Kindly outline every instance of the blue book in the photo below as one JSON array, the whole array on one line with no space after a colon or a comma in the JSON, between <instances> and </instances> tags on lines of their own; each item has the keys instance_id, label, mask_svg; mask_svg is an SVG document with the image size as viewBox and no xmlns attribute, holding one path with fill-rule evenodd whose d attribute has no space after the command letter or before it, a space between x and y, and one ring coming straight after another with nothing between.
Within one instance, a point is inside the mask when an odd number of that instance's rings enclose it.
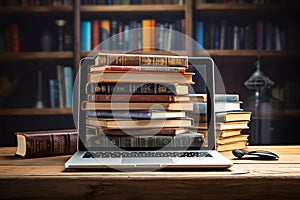
<instances>
[{"instance_id":1,"label":"blue book","mask_svg":"<svg viewBox=\"0 0 300 200\"><path fill-rule=\"evenodd\" d=\"M84 51L89 51L91 50L92 42L91 25L91 21L82 21L81 24L81 50Z\"/></svg>"},{"instance_id":2,"label":"blue book","mask_svg":"<svg viewBox=\"0 0 300 200\"><path fill-rule=\"evenodd\" d=\"M203 49L204 41L204 25L202 21L198 21L200 22L197 22L196 27L196 40L198 44L198 48L197 49L199 50Z\"/></svg>"},{"instance_id":3,"label":"blue book","mask_svg":"<svg viewBox=\"0 0 300 200\"><path fill-rule=\"evenodd\" d=\"M73 71L71 67L67 66L68 67L64 67L64 82L65 91L66 107L68 108L72 108L73 104Z\"/></svg>"},{"instance_id":4,"label":"blue book","mask_svg":"<svg viewBox=\"0 0 300 200\"><path fill-rule=\"evenodd\" d=\"M215 102L215 108L214 106L215 112L216 113L220 112L239 111L243 111L243 109L241 107L241 101L237 102ZM207 102L194 102L193 114L194 113L203 114L207 114L207 112L209 108L207 108Z\"/></svg>"},{"instance_id":5,"label":"blue book","mask_svg":"<svg viewBox=\"0 0 300 200\"><path fill-rule=\"evenodd\" d=\"M49 82L50 99L50 107L53 108L57 108L58 106L58 89L57 80L55 79L50 79Z\"/></svg>"},{"instance_id":6,"label":"blue book","mask_svg":"<svg viewBox=\"0 0 300 200\"><path fill-rule=\"evenodd\" d=\"M215 102L237 102L241 101L239 99L239 95L237 94L215 94ZM191 100L199 102L207 102L207 95L205 94L189 94L189 95L191 99Z\"/></svg>"}]
</instances>

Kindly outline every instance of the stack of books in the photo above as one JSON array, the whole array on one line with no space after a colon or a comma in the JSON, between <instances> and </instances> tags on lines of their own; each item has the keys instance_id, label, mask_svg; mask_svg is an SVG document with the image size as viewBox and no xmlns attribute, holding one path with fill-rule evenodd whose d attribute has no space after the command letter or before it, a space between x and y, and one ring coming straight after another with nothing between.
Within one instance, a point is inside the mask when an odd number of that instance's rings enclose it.
<instances>
[{"instance_id":1,"label":"stack of books","mask_svg":"<svg viewBox=\"0 0 300 200\"><path fill-rule=\"evenodd\" d=\"M251 112L244 111L241 107L241 102L238 94L215 94L215 104L216 126L216 149L219 151L227 151L235 149L243 149L247 147L248 143L248 135L241 132L249 128L248 124L251 118ZM190 95L192 100L194 101L194 111L188 114L189 116L194 118L198 116L198 122L194 124L193 128L190 129L206 135L207 135L207 96L204 94L197 94L195 95Z\"/></svg>"},{"instance_id":2,"label":"stack of books","mask_svg":"<svg viewBox=\"0 0 300 200\"><path fill-rule=\"evenodd\" d=\"M172 147L186 147L201 146L203 142L203 135L196 132L191 132L188 128L193 126L193 119L186 115L186 111L192 111L194 105L188 96L190 84L193 84L192 77L195 73L187 72L188 66L188 61L186 56L169 56L149 55L127 54L112 54L98 53L95 57L95 65L91 66L88 75L88 81L86 89L88 99L81 104L82 109L87 111L86 123L88 132L87 145L93 147L118 147L122 148L133 147L149 147L153 148Z\"/></svg>"}]
</instances>

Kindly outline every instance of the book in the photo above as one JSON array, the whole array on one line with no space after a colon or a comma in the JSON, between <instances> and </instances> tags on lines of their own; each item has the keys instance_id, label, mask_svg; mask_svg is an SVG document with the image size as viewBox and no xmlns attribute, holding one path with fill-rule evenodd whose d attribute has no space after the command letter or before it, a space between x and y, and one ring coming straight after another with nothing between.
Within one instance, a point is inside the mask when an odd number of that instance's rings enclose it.
<instances>
[{"instance_id":1,"label":"book","mask_svg":"<svg viewBox=\"0 0 300 200\"><path fill-rule=\"evenodd\" d=\"M216 113L216 121L219 122L224 122L241 121L250 121L251 116L251 112L241 111L239 112L224 112Z\"/></svg>"},{"instance_id":2,"label":"book","mask_svg":"<svg viewBox=\"0 0 300 200\"><path fill-rule=\"evenodd\" d=\"M152 49L151 44L151 38L152 40L151 34L152 30L151 32L151 21L153 20L149 19L143 19L142 22L142 50L145 51L150 51Z\"/></svg>"},{"instance_id":3,"label":"book","mask_svg":"<svg viewBox=\"0 0 300 200\"><path fill-rule=\"evenodd\" d=\"M167 72L163 73L157 72L144 72L130 71L126 72L116 71L105 71L103 72L89 72L88 77L88 82L91 83L125 83L166 83L187 84L194 84L192 77L195 74L190 72L182 73L177 73Z\"/></svg>"},{"instance_id":4,"label":"book","mask_svg":"<svg viewBox=\"0 0 300 200\"><path fill-rule=\"evenodd\" d=\"M178 67L180 66L188 68L188 57L186 56L181 56L161 55L157 55L135 54L116 54L100 53L100 52L95 55L95 65L107 65L128 66L148 66L146 65L155 66L173 66Z\"/></svg>"},{"instance_id":5,"label":"book","mask_svg":"<svg viewBox=\"0 0 300 200\"><path fill-rule=\"evenodd\" d=\"M196 49L200 50L204 49L204 23L202 21L198 21L196 25L196 40L198 44L198 48Z\"/></svg>"},{"instance_id":6,"label":"book","mask_svg":"<svg viewBox=\"0 0 300 200\"><path fill-rule=\"evenodd\" d=\"M249 121L239 121L235 122L217 122L216 125L216 131L232 130L235 129L239 130L244 129L249 129L249 127L248 125ZM193 125L199 129L205 129L209 128L206 126L209 124L201 122L200 123Z\"/></svg>"},{"instance_id":7,"label":"book","mask_svg":"<svg viewBox=\"0 0 300 200\"><path fill-rule=\"evenodd\" d=\"M242 111L241 105L240 107L241 102L240 101L238 102L215 102L214 106L215 104L214 110L216 113L219 112L239 111ZM193 112L195 113L206 114L207 114L208 109L207 107L207 103L205 102L194 102Z\"/></svg>"},{"instance_id":8,"label":"book","mask_svg":"<svg viewBox=\"0 0 300 200\"><path fill-rule=\"evenodd\" d=\"M247 147L248 141L240 141L236 142L223 144L217 144L216 146L216 150L220 152L225 151L229 151L235 149L243 149Z\"/></svg>"},{"instance_id":9,"label":"book","mask_svg":"<svg viewBox=\"0 0 300 200\"><path fill-rule=\"evenodd\" d=\"M187 85L175 84L167 84L149 83L145 84L139 83L116 83L118 84L112 83L88 83L86 87L86 93L89 94L134 94L161 95L165 94L178 95L187 95L189 92L189 86Z\"/></svg>"},{"instance_id":10,"label":"book","mask_svg":"<svg viewBox=\"0 0 300 200\"><path fill-rule=\"evenodd\" d=\"M216 130L223 130L240 129L249 129L248 123L250 122L248 121L239 121L235 122L217 122L216 125Z\"/></svg>"},{"instance_id":11,"label":"book","mask_svg":"<svg viewBox=\"0 0 300 200\"><path fill-rule=\"evenodd\" d=\"M176 67L158 66L113 66L109 65L99 66L95 65L90 67L90 72L101 71L99 72L108 71L143 71L148 72L146 71L157 72L174 72L183 73L187 70L186 69L185 67Z\"/></svg>"},{"instance_id":12,"label":"book","mask_svg":"<svg viewBox=\"0 0 300 200\"><path fill-rule=\"evenodd\" d=\"M76 129L65 129L61 130L53 130L43 131L21 132L16 132L15 134L17 138L17 146L16 155L20 156L24 158L37 157L43 157L61 155L72 154L76 152L77 148L77 141L78 133Z\"/></svg>"},{"instance_id":13,"label":"book","mask_svg":"<svg viewBox=\"0 0 300 200\"><path fill-rule=\"evenodd\" d=\"M166 127L154 128L147 128L127 129L108 129L104 127L91 126L87 126L88 130L88 132L92 133L95 135L104 135L102 134L109 135L125 135L123 136L129 135L133 136L144 135L170 135L172 136L185 133L190 129L186 128L171 127L167 128Z\"/></svg>"},{"instance_id":14,"label":"book","mask_svg":"<svg viewBox=\"0 0 300 200\"><path fill-rule=\"evenodd\" d=\"M64 74L64 70L62 65L57 65L56 68L57 81L58 89L58 96L59 108L64 108L66 104L65 94L65 90L64 83L65 82L64 77L65 79Z\"/></svg>"},{"instance_id":15,"label":"book","mask_svg":"<svg viewBox=\"0 0 300 200\"><path fill-rule=\"evenodd\" d=\"M58 99L58 91L57 80L55 79L50 79L49 82L50 102L50 107L53 108L57 108L59 106Z\"/></svg>"},{"instance_id":16,"label":"book","mask_svg":"<svg viewBox=\"0 0 300 200\"><path fill-rule=\"evenodd\" d=\"M239 95L237 94L215 94L215 102L219 102L223 101L228 102L238 102L239 100ZM192 101L205 102L207 102L207 94L189 94L190 97Z\"/></svg>"},{"instance_id":17,"label":"book","mask_svg":"<svg viewBox=\"0 0 300 200\"><path fill-rule=\"evenodd\" d=\"M243 129L233 129L231 130L217 130L216 133L216 138L221 138L233 136L240 135L242 130Z\"/></svg>"},{"instance_id":18,"label":"book","mask_svg":"<svg viewBox=\"0 0 300 200\"><path fill-rule=\"evenodd\" d=\"M92 35L91 30L92 32L91 25L91 21L82 21L81 24L81 43L80 47L81 45L81 50L84 51L89 51L91 50L92 40Z\"/></svg>"},{"instance_id":19,"label":"book","mask_svg":"<svg viewBox=\"0 0 300 200\"><path fill-rule=\"evenodd\" d=\"M100 23L100 36L101 34L100 39L101 43L100 48L102 50L112 50L110 49L111 47L110 40L106 40L110 37L111 33L110 20L101 20Z\"/></svg>"},{"instance_id":20,"label":"book","mask_svg":"<svg viewBox=\"0 0 300 200\"><path fill-rule=\"evenodd\" d=\"M152 94L143 95L145 94L88 94L87 99L88 101L105 102L116 101L120 102L124 101L129 102L173 102L190 101L190 98L187 96L164 95L162 94L158 95Z\"/></svg>"},{"instance_id":21,"label":"book","mask_svg":"<svg viewBox=\"0 0 300 200\"><path fill-rule=\"evenodd\" d=\"M64 66L64 87L66 103L65 107L70 108L72 108L73 104L73 71L71 67L70 66L66 66L65 68Z\"/></svg>"},{"instance_id":22,"label":"book","mask_svg":"<svg viewBox=\"0 0 300 200\"><path fill-rule=\"evenodd\" d=\"M161 103L153 102L93 102L86 101L82 102L81 107L84 110L160 110L164 109L168 110L185 111L192 111L193 109L193 102L159 102Z\"/></svg>"},{"instance_id":23,"label":"book","mask_svg":"<svg viewBox=\"0 0 300 200\"><path fill-rule=\"evenodd\" d=\"M129 129L150 128L160 128L165 127L163 128L178 127L176 128L183 127L191 127L193 124L193 119L189 118L171 119L156 119L150 120L144 119L146 120L140 119L132 119L118 118L120 119L112 118L87 118L86 123L87 125L92 126L104 127L110 129Z\"/></svg>"},{"instance_id":24,"label":"book","mask_svg":"<svg viewBox=\"0 0 300 200\"><path fill-rule=\"evenodd\" d=\"M93 48L97 47L100 43L100 24L99 20L93 20L92 23L92 48Z\"/></svg>"},{"instance_id":25,"label":"book","mask_svg":"<svg viewBox=\"0 0 300 200\"><path fill-rule=\"evenodd\" d=\"M237 135L228 137L221 137L217 138L217 139L216 143L220 145L226 144L229 143L237 142L242 141L248 141L248 135L240 134L241 135Z\"/></svg>"},{"instance_id":26,"label":"book","mask_svg":"<svg viewBox=\"0 0 300 200\"><path fill-rule=\"evenodd\" d=\"M100 135L91 135L87 140L88 146L93 147L110 147L114 146L123 147L153 147L161 148L164 147L182 147L187 148L192 147L196 147L200 148L204 141L203 135L198 133L188 132L187 133L179 134L175 136L161 135L157 135L153 136L149 135L131 136L109 135L110 136Z\"/></svg>"},{"instance_id":27,"label":"book","mask_svg":"<svg viewBox=\"0 0 300 200\"><path fill-rule=\"evenodd\" d=\"M88 117L93 118L123 118L142 119L158 119L177 118L182 118L186 117L186 113L181 111L171 111L157 110L153 110L133 111L123 111L119 110L115 111L99 110L95 111L93 110L87 112Z\"/></svg>"}]
</instances>

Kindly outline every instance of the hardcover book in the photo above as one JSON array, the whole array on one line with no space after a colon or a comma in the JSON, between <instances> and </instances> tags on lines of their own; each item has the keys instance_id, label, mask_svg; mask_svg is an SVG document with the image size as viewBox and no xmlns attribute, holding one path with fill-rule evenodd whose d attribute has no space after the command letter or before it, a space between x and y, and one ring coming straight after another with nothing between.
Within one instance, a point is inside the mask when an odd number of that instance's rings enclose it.
<instances>
[{"instance_id":1,"label":"hardcover book","mask_svg":"<svg viewBox=\"0 0 300 200\"><path fill-rule=\"evenodd\" d=\"M38 131L26 132L16 132L17 140L17 146L16 155L20 156L24 158L37 157L42 157L62 155L71 154L75 153L77 149L77 141L78 133L76 129L65 129L61 130Z\"/></svg>"},{"instance_id":2,"label":"hardcover book","mask_svg":"<svg viewBox=\"0 0 300 200\"><path fill-rule=\"evenodd\" d=\"M159 55L154 55L124 54L114 54L98 53L95 57L95 65L108 65L129 66L148 66L146 65L155 66L173 66L178 67L180 66L188 68L188 57L186 56L181 56Z\"/></svg>"},{"instance_id":3,"label":"hardcover book","mask_svg":"<svg viewBox=\"0 0 300 200\"><path fill-rule=\"evenodd\" d=\"M193 109L193 102L160 102L159 104L156 102L104 102L92 102L84 101L81 106L83 110L160 110L167 109L165 110L186 111L192 111Z\"/></svg>"},{"instance_id":4,"label":"hardcover book","mask_svg":"<svg viewBox=\"0 0 300 200\"><path fill-rule=\"evenodd\" d=\"M184 127L191 127L193 124L193 119L189 118L173 119L156 119L152 120L142 119L132 119L118 118L120 119L114 118L87 118L87 125L89 126L93 126L104 127L110 129L131 129L148 128L152 128L167 127L165 128L175 127L179 128Z\"/></svg>"},{"instance_id":5,"label":"hardcover book","mask_svg":"<svg viewBox=\"0 0 300 200\"><path fill-rule=\"evenodd\" d=\"M88 82L91 83L138 83L136 82L143 83L166 83L187 84L194 84L192 77L195 74L190 72L182 73L177 73L167 72L163 73L157 72L142 72L130 71L126 72L118 71L104 71L102 72L90 72L88 75Z\"/></svg>"},{"instance_id":6,"label":"hardcover book","mask_svg":"<svg viewBox=\"0 0 300 200\"><path fill-rule=\"evenodd\" d=\"M137 94L158 95L166 94L183 95L187 95L189 92L189 85L175 84L169 84L147 83L116 83L88 83L86 87L86 94Z\"/></svg>"}]
</instances>

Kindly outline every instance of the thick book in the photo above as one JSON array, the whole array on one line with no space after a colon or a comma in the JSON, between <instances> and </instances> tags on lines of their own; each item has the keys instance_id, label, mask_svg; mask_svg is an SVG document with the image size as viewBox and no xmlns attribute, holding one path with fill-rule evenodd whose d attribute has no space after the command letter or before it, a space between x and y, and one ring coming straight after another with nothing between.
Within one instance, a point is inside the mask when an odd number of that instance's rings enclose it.
<instances>
[{"instance_id":1,"label":"thick book","mask_svg":"<svg viewBox=\"0 0 300 200\"><path fill-rule=\"evenodd\" d=\"M190 98L187 96L164 95L158 95L152 94L154 95L148 94L149 95L139 94L92 94L88 94L87 99L88 101L105 102L109 102L116 101L120 102L124 101L129 102L175 102L190 101Z\"/></svg>"},{"instance_id":2,"label":"thick book","mask_svg":"<svg viewBox=\"0 0 300 200\"><path fill-rule=\"evenodd\" d=\"M227 137L236 136L241 134L242 129L234 129L230 130L217 130L216 133L216 137L219 138L223 138Z\"/></svg>"},{"instance_id":3,"label":"thick book","mask_svg":"<svg viewBox=\"0 0 300 200\"><path fill-rule=\"evenodd\" d=\"M120 119L112 118L87 118L86 120L86 124L90 126L94 126L103 127L110 129L129 129L150 128L163 128L178 127L176 128L185 127L191 127L193 124L193 119L189 118L169 119L155 119L151 120L145 119L146 120L140 119L132 119L118 118Z\"/></svg>"},{"instance_id":4,"label":"thick book","mask_svg":"<svg viewBox=\"0 0 300 200\"><path fill-rule=\"evenodd\" d=\"M81 107L84 110L162 110L167 109L165 110L185 111L192 111L193 109L193 102L158 102L160 103L154 102L91 102L86 101L82 102Z\"/></svg>"},{"instance_id":5,"label":"thick book","mask_svg":"<svg viewBox=\"0 0 300 200\"><path fill-rule=\"evenodd\" d=\"M105 110L98 110L96 111L92 110L87 112L88 117L93 118L123 118L142 119L158 119L177 118L182 118L186 117L186 113L181 111L173 111L155 110L150 110L134 111L130 111L124 110L126 111L119 110L115 111Z\"/></svg>"},{"instance_id":6,"label":"thick book","mask_svg":"<svg viewBox=\"0 0 300 200\"><path fill-rule=\"evenodd\" d=\"M250 122L248 121L238 121L234 122L217 122L216 125L216 131L232 130L236 129L237 130L245 129L249 129L248 123ZM194 125L199 129L207 129L208 127L207 128L208 123L205 123L201 122L197 124Z\"/></svg>"},{"instance_id":7,"label":"thick book","mask_svg":"<svg viewBox=\"0 0 300 200\"><path fill-rule=\"evenodd\" d=\"M216 113L219 112L229 112L238 111L242 111L241 105L241 102L215 102L214 110ZM194 102L193 114L194 113L207 114L208 109L207 107L207 103L205 102Z\"/></svg>"},{"instance_id":8,"label":"thick book","mask_svg":"<svg viewBox=\"0 0 300 200\"><path fill-rule=\"evenodd\" d=\"M222 151L230 151L234 149L243 149L247 147L248 141L240 141L236 142L223 144L217 144L216 146L216 150L221 152Z\"/></svg>"},{"instance_id":9,"label":"thick book","mask_svg":"<svg viewBox=\"0 0 300 200\"><path fill-rule=\"evenodd\" d=\"M143 72L135 71L105 71L101 72L90 72L88 75L88 82L91 83L165 83L190 84L194 84L192 78L194 74L194 73L189 72L183 73L163 72L165 73L157 72L147 72L141 71Z\"/></svg>"},{"instance_id":10,"label":"thick book","mask_svg":"<svg viewBox=\"0 0 300 200\"><path fill-rule=\"evenodd\" d=\"M100 43L100 24L99 20L93 20L92 23L92 48L93 48L97 47Z\"/></svg>"},{"instance_id":11,"label":"thick book","mask_svg":"<svg viewBox=\"0 0 300 200\"><path fill-rule=\"evenodd\" d=\"M100 48L102 50L111 50L111 46L110 42L111 42L108 38L110 37L111 33L110 20L106 20L108 19L105 20L101 20L100 23L100 36L101 34L100 39L101 43Z\"/></svg>"},{"instance_id":12,"label":"thick book","mask_svg":"<svg viewBox=\"0 0 300 200\"><path fill-rule=\"evenodd\" d=\"M186 69L185 67L177 67L159 66L125 66L107 65L95 65L90 67L90 71L92 72L101 71L99 72L108 71L138 71L145 72L149 71L154 72L174 72L183 73L187 70Z\"/></svg>"},{"instance_id":13,"label":"thick book","mask_svg":"<svg viewBox=\"0 0 300 200\"><path fill-rule=\"evenodd\" d=\"M237 142L242 141L248 141L248 135L241 134L239 135L232 136L230 137L218 138L216 142L216 143L221 145L229 143Z\"/></svg>"},{"instance_id":14,"label":"thick book","mask_svg":"<svg viewBox=\"0 0 300 200\"><path fill-rule=\"evenodd\" d=\"M64 67L64 87L65 95L66 105L64 105L68 108L72 108L73 104L73 71L72 67L68 66Z\"/></svg>"},{"instance_id":15,"label":"thick book","mask_svg":"<svg viewBox=\"0 0 300 200\"><path fill-rule=\"evenodd\" d=\"M173 66L178 67L180 66L188 68L188 57L186 56L182 56L160 55L156 55L134 54L113 54L103 53L99 53L95 55L95 65L108 65L129 66L148 66L146 65L155 66Z\"/></svg>"},{"instance_id":16,"label":"thick book","mask_svg":"<svg viewBox=\"0 0 300 200\"><path fill-rule=\"evenodd\" d=\"M160 148L165 147L182 147L187 148L192 147L196 147L200 148L204 142L204 138L202 134L190 132L186 132L188 133L179 134L175 136L159 135L150 136L152 135L129 136L125 136L111 135L107 136L103 135L94 135L90 136L87 140L88 146L93 147L110 147L114 146L123 147L139 147L137 148L149 147L153 148L154 147Z\"/></svg>"},{"instance_id":17,"label":"thick book","mask_svg":"<svg viewBox=\"0 0 300 200\"><path fill-rule=\"evenodd\" d=\"M216 113L216 121L219 122L224 122L241 121L250 121L251 117L251 112L242 111L240 112L224 112Z\"/></svg>"},{"instance_id":18,"label":"thick book","mask_svg":"<svg viewBox=\"0 0 300 200\"><path fill-rule=\"evenodd\" d=\"M221 102L225 101L226 102L238 102L239 100L239 95L237 94L215 94L215 102ZM205 102L207 102L207 94L189 94L189 97L190 95L192 101Z\"/></svg>"},{"instance_id":19,"label":"thick book","mask_svg":"<svg viewBox=\"0 0 300 200\"><path fill-rule=\"evenodd\" d=\"M141 83L88 83L86 87L86 94L135 94L160 95L164 94L181 95L187 95L189 92L189 85L177 84L169 84L147 83L143 84Z\"/></svg>"},{"instance_id":20,"label":"thick book","mask_svg":"<svg viewBox=\"0 0 300 200\"><path fill-rule=\"evenodd\" d=\"M62 155L72 154L76 152L77 148L77 143L78 133L76 129L64 129L62 130L36 131L28 132L16 132L17 140L17 146L16 155L26 158L35 157L42 157Z\"/></svg>"},{"instance_id":21,"label":"thick book","mask_svg":"<svg viewBox=\"0 0 300 200\"><path fill-rule=\"evenodd\" d=\"M109 135L125 135L123 136L130 135L134 136L143 135L169 135L174 136L180 134L182 134L188 132L188 128L169 127L169 128L164 127L154 128L147 128L127 129L110 129L102 127L92 126L87 126L88 132L93 134L96 135L104 135L102 134Z\"/></svg>"}]
</instances>

